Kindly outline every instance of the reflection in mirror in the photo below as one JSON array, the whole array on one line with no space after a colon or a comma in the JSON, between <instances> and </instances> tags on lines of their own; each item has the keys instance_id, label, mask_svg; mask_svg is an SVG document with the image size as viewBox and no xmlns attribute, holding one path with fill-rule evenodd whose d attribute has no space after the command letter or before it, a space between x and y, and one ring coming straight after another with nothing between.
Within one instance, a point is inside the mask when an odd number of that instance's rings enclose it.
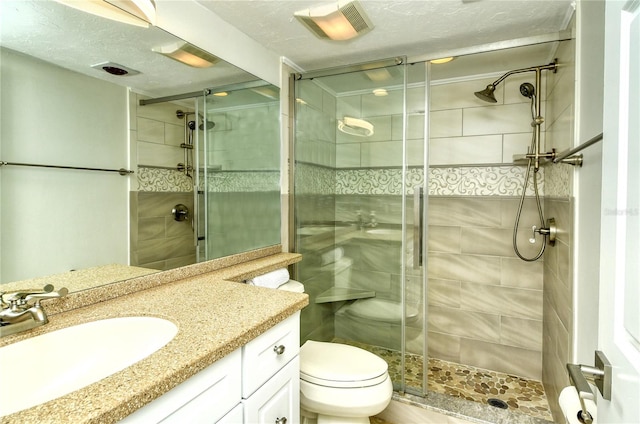
<instances>
[{"instance_id":1,"label":"reflection in mirror","mask_svg":"<svg viewBox=\"0 0 640 424\"><path fill-rule=\"evenodd\" d=\"M279 159L279 136L277 88L265 85L275 97L257 94L249 100L238 88L225 99L212 95L216 87L258 85L254 76L218 59L212 67L194 68L155 52L186 43L158 28L141 28L93 16L51 1L3 0L1 7L2 120L0 154L0 283L5 283L58 274L66 282L71 275L80 281L77 290L247 250L279 243L279 221L263 220L259 226L231 220L241 216L221 202L241 191L245 196L260 198L259 188L278 193L278 205L269 203L269 214L262 214L263 200L232 204L259 217L279 213ZM134 171L123 176L113 172L8 165L8 163L35 164ZM243 229L245 243L233 244L235 237L221 237L220 233L232 226ZM102 71L105 63L115 63L130 73L119 76ZM184 221L175 220L172 210L183 203L191 212ZM174 96L182 99L140 106L140 99ZM207 88L214 88L209 97L193 97ZM217 239L224 247L212 245ZM191 93L191 98L179 95Z\"/></svg>"}]
</instances>

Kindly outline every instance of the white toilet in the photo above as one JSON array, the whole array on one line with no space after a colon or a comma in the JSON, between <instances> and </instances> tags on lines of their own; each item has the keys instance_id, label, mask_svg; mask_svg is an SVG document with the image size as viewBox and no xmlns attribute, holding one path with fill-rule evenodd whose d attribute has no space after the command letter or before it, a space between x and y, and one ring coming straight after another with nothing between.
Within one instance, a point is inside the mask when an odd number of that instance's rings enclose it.
<instances>
[{"instance_id":1,"label":"white toilet","mask_svg":"<svg viewBox=\"0 0 640 424\"><path fill-rule=\"evenodd\" d=\"M359 348L342 344L308 340L300 349L300 390L301 424L370 424L369 417L377 414L384 410L391 401L393 388L386 361L374 354ZM297 292L304 292L304 284L291 280L278 289Z\"/></svg>"},{"instance_id":2,"label":"white toilet","mask_svg":"<svg viewBox=\"0 0 640 424\"><path fill-rule=\"evenodd\" d=\"M369 416L376 415L385 409L392 399L393 387L388 372L388 365L383 359L365 350L348 345L308 340L300 349L300 387L301 395L300 399L302 420L303 424L311 422L316 419L318 424L358 423L369 424Z\"/></svg>"}]
</instances>

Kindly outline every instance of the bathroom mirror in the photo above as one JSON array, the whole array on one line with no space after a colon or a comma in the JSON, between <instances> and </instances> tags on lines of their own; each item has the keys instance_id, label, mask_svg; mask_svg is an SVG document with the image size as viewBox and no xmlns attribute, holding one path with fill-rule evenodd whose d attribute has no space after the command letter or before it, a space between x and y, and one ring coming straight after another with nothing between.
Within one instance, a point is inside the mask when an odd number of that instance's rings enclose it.
<instances>
[{"instance_id":1,"label":"bathroom mirror","mask_svg":"<svg viewBox=\"0 0 640 424\"><path fill-rule=\"evenodd\" d=\"M2 55L2 135L0 147L0 161L6 162L104 168L126 168L135 172L127 177L90 171L44 169L4 164L0 168L1 199L0 204L0 284L89 268L103 270L102 265L117 266L114 280L78 271L87 287L119 281L164 268L119 269L125 263L135 264L136 246L131 246L128 234L138 228L130 221L139 205L128 193L138 193L141 186L137 140L134 133L140 129L135 111L141 98L154 98L200 92L205 89L255 83L262 86L255 76L215 57L213 66L200 68L188 66L158 53L182 46L188 50L197 48L157 27L139 27L102 18L73 9L53 1L3 0L0 6L0 44ZM172 110L176 121L162 129L182 136L182 122L174 115L177 109L205 114L203 97L160 104L163 108ZM72 99L55 97L68 91L82 91L102 109L92 109ZM219 130L228 129L234 122L225 115L227 110L211 106L216 102L207 100ZM65 254L62 240L87 252L87 256L76 261ZM92 221L100 228L100 232L114 235L113 239L93 245L97 237L88 226ZM51 133L62 134L70 142L62 147L54 143ZM127 75L113 75L102 70L107 66L127 70ZM280 244L278 227L275 239L262 241L260 247ZM73 187L52 198L62 185L58 178ZM62 234L59 247L51 237L55 229ZM120 194L116 200L100 195L114 190ZM146 123L159 121L148 113ZM69 202L60 206L61 197L69 196ZM270 92L277 104L277 87ZM168 215L175 205L166 206ZM128 96L127 87L135 94Z\"/></svg>"}]
</instances>

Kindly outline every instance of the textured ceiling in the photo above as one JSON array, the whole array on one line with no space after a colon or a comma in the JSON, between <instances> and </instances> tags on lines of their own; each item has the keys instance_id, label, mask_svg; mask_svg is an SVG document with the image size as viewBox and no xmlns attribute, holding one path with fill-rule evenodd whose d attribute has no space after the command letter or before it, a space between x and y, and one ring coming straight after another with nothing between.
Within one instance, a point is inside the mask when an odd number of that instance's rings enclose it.
<instances>
[{"instance_id":1,"label":"textured ceiling","mask_svg":"<svg viewBox=\"0 0 640 424\"><path fill-rule=\"evenodd\" d=\"M322 40L316 37L293 17L293 12L332 1L272 0L242 0L238 1L196 0L220 17L271 50L288 58L306 70L319 69L399 56L421 56L443 51L558 32L564 30L573 11L572 0L359 0L375 27L373 30L358 38L344 42Z\"/></svg>"},{"instance_id":2,"label":"textured ceiling","mask_svg":"<svg viewBox=\"0 0 640 424\"><path fill-rule=\"evenodd\" d=\"M240 82L256 80L256 77L222 61L210 68L201 69L189 67L153 52L152 48L171 44L180 40L159 28L141 28L94 16L52 1L34 0L0 0L0 44L4 47L41 59L67 69L122 85L131 87L140 92L155 96L171 95ZM120 77L90 67L103 62L114 62L141 73L137 75Z\"/></svg>"},{"instance_id":3,"label":"textured ceiling","mask_svg":"<svg viewBox=\"0 0 640 424\"><path fill-rule=\"evenodd\" d=\"M336 42L318 39L292 17L295 11L321 4L323 0L312 1L250 0L196 0L202 5L270 50L289 59L307 71L364 62L397 56L426 57L439 52L563 31L572 12L571 0L360 0L374 24L374 29L360 38L344 42ZM4 47L34 56L72 70L123 85L154 96L163 96L256 79L225 62L204 70L191 68L151 52L151 48L176 40L173 36L157 28L143 29L94 17L51 1L35 0L0 0L0 43ZM505 67L497 57L484 55L484 61L461 61L446 68L453 72L469 72L470 67L475 74L505 71ZM136 76L115 77L89 67L94 64L113 61L142 72ZM534 65L548 58L551 46L545 49L526 49L522 67Z\"/></svg>"}]
</instances>

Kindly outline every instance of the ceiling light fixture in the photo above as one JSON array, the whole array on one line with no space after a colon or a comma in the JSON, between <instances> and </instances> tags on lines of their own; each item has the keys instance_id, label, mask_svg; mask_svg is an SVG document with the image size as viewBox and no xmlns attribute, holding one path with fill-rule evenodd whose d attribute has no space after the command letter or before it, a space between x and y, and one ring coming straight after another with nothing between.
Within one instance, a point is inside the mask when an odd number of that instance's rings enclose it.
<instances>
[{"instance_id":1,"label":"ceiling light fixture","mask_svg":"<svg viewBox=\"0 0 640 424\"><path fill-rule=\"evenodd\" d=\"M123 23L143 27L148 27L156 24L156 15L155 2L152 0L111 0L107 1L103 0L55 0L57 2L84 12Z\"/></svg>"},{"instance_id":2,"label":"ceiling light fixture","mask_svg":"<svg viewBox=\"0 0 640 424\"><path fill-rule=\"evenodd\" d=\"M435 64L442 64L450 62L455 59L453 58L455 57L444 57L446 58L442 58L430 60L430 63Z\"/></svg>"},{"instance_id":3,"label":"ceiling light fixture","mask_svg":"<svg viewBox=\"0 0 640 424\"><path fill-rule=\"evenodd\" d=\"M328 39L341 41L348 40L363 34L374 28L373 24L368 17L359 2L355 0L348 1L341 0L336 3L324 4L316 7L295 12L294 16L313 33L318 37L322 39Z\"/></svg>"},{"instance_id":4,"label":"ceiling light fixture","mask_svg":"<svg viewBox=\"0 0 640 424\"><path fill-rule=\"evenodd\" d=\"M385 89L383 88L373 89L373 94L376 96L383 97L381 96L386 96L388 95L388 91Z\"/></svg>"},{"instance_id":5,"label":"ceiling light fixture","mask_svg":"<svg viewBox=\"0 0 640 424\"><path fill-rule=\"evenodd\" d=\"M181 41L151 49L153 51L192 67L199 68L207 68L212 66L220 60L219 58L189 43Z\"/></svg>"},{"instance_id":6,"label":"ceiling light fixture","mask_svg":"<svg viewBox=\"0 0 640 424\"><path fill-rule=\"evenodd\" d=\"M374 128L373 124L365 120L345 116L343 119L338 121L338 129L342 132L350 135L362 137L371 137L374 133Z\"/></svg>"}]
</instances>

